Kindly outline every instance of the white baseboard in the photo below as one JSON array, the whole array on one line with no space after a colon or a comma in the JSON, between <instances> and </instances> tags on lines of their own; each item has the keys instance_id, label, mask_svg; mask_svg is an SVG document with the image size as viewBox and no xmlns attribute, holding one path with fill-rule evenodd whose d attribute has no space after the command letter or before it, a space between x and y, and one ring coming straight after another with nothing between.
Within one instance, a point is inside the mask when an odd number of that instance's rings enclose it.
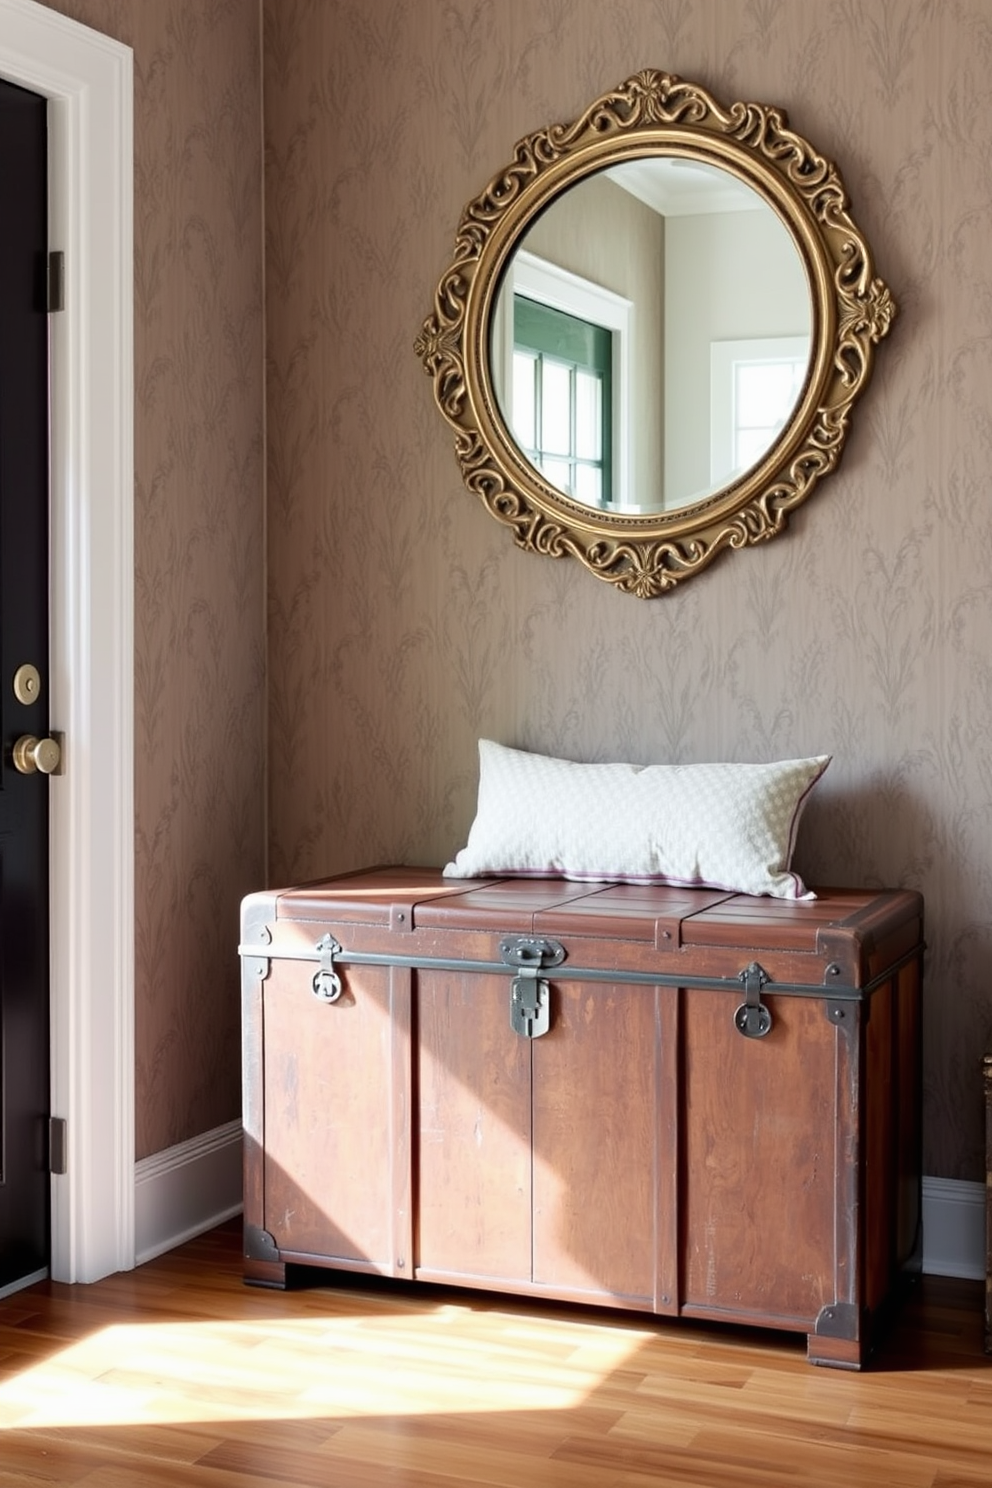
<instances>
[{"instance_id":1,"label":"white baseboard","mask_svg":"<svg viewBox=\"0 0 992 1488\"><path fill-rule=\"evenodd\" d=\"M242 1124L238 1119L135 1163L135 1263L139 1265L233 1217L242 1210Z\"/></svg>"},{"instance_id":2,"label":"white baseboard","mask_svg":"<svg viewBox=\"0 0 992 1488\"><path fill-rule=\"evenodd\" d=\"M242 1211L242 1129L240 1121L234 1121L138 1162L135 1166L135 1264L140 1264L192 1238ZM982 1183L926 1177L922 1181L923 1236L923 1271L929 1274L982 1280L986 1273L985 1204L986 1188Z\"/></svg>"},{"instance_id":3,"label":"white baseboard","mask_svg":"<svg viewBox=\"0 0 992 1488\"><path fill-rule=\"evenodd\" d=\"M923 1272L930 1274L980 1280L986 1276L986 1187L983 1183L924 1177L922 1187L923 1233Z\"/></svg>"}]
</instances>

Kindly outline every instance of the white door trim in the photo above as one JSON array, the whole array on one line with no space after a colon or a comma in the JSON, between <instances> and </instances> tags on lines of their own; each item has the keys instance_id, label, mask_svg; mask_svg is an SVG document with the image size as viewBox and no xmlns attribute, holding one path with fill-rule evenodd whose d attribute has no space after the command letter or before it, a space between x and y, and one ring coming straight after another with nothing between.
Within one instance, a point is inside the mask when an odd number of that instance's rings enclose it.
<instances>
[{"instance_id":1,"label":"white door trim","mask_svg":"<svg viewBox=\"0 0 992 1488\"><path fill-rule=\"evenodd\" d=\"M52 1181L52 1276L62 1281L90 1281L134 1264L134 1141L133 520L133 243L132 50L31 0L0 0L0 75L49 98L50 246L65 252L66 309L52 318L51 722L65 733L65 774L51 780L52 1110L68 1122L68 1172Z\"/></svg>"}]
</instances>

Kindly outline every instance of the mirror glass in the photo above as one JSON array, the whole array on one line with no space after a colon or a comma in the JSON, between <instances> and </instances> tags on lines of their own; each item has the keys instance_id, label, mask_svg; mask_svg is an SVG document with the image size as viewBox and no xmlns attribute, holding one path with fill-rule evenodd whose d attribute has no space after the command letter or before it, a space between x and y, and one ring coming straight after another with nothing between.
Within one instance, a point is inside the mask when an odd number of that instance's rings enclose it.
<instances>
[{"instance_id":1,"label":"mirror glass","mask_svg":"<svg viewBox=\"0 0 992 1488\"><path fill-rule=\"evenodd\" d=\"M587 506L616 514L668 512L692 505L726 488L762 462L794 412L809 375L813 303L802 256L786 224L758 191L730 171L698 160L657 153L595 171L555 197L522 235L507 264L493 310L490 331L490 369L497 402L512 442L551 486Z\"/></svg>"}]
</instances>

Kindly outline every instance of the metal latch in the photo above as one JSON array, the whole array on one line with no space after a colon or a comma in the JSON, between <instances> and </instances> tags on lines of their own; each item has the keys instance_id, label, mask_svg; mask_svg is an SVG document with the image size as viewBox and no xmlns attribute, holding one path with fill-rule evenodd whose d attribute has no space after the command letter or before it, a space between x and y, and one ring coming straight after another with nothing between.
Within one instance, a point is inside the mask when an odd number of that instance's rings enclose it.
<instances>
[{"instance_id":1,"label":"metal latch","mask_svg":"<svg viewBox=\"0 0 992 1488\"><path fill-rule=\"evenodd\" d=\"M340 978L334 967L334 958L342 952L342 947L329 932L317 942L316 948L321 957L320 967L313 977L312 982L313 993L319 1000L331 1003L336 1002L341 996L343 989Z\"/></svg>"},{"instance_id":2,"label":"metal latch","mask_svg":"<svg viewBox=\"0 0 992 1488\"><path fill-rule=\"evenodd\" d=\"M539 973L543 970L559 965L565 958L565 949L557 942L542 937L507 937L500 944L500 957L509 966L518 968L518 974L512 979L510 1002L510 1023L515 1032L526 1038L534 1039L548 1032L550 1027L550 985Z\"/></svg>"},{"instance_id":3,"label":"metal latch","mask_svg":"<svg viewBox=\"0 0 992 1488\"><path fill-rule=\"evenodd\" d=\"M745 991L745 1002L737 1008L734 1017L735 1026L747 1038L762 1038L769 1032L772 1026L772 1018L769 1009L760 1000L761 990L770 980L767 974L757 962L752 962L747 968L739 973L738 980L743 984Z\"/></svg>"}]
</instances>

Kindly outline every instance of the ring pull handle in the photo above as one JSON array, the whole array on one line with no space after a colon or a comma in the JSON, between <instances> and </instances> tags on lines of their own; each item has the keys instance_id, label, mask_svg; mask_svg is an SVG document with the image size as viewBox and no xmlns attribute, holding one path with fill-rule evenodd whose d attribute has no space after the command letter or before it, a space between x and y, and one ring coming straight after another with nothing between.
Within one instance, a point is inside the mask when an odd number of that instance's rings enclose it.
<instances>
[{"instance_id":1,"label":"ring pull handle","mask_svg":"<svg viewBox=\"0 0 992 1488\"><path fill-rule=\"evenodd\" d=\"M758 962L753 962L737 976L745 991L745 1002L736 1009L734 1016L735 1026L742 1035L752 1039L766 1037L772 1026L772 1017L769 1009L760 999L760 992L770 979Z\"/></svg>"}]
</instances>

